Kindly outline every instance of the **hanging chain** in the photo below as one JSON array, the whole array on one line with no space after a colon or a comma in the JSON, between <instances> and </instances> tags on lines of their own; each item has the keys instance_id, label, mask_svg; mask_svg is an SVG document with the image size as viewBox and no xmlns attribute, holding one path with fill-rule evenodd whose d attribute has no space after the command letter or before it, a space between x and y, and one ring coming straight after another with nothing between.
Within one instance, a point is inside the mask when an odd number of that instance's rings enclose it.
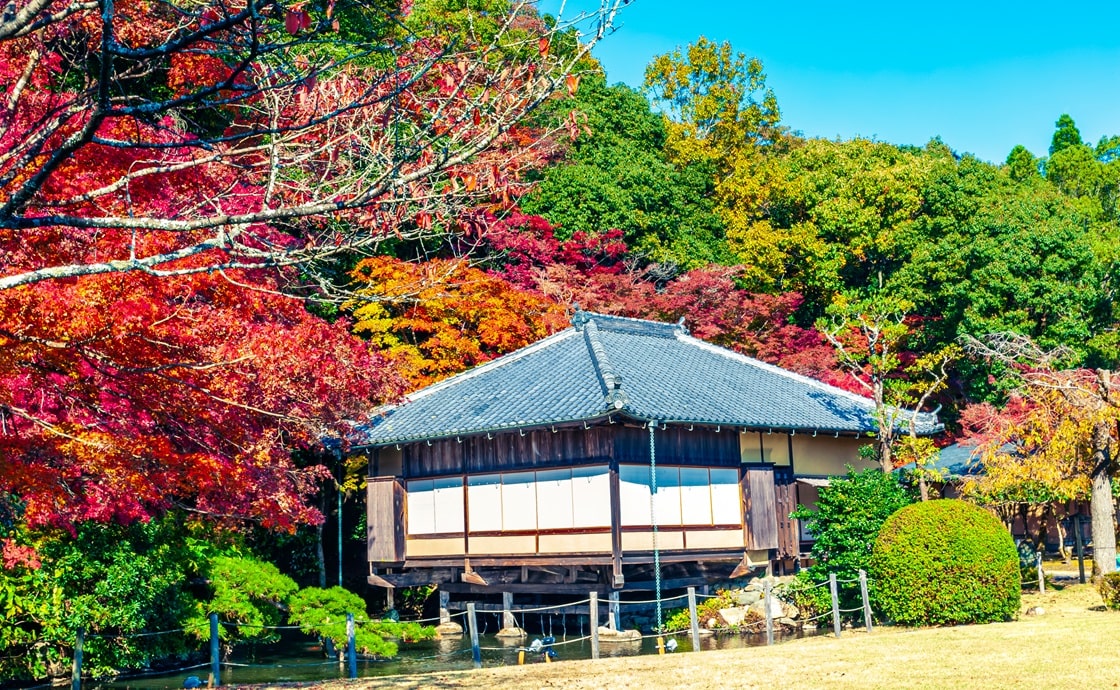
<instances>
[{"instance_id":1,"label":"hanging chain","mask_svg":"<svg viewBox=\"0 0 1120 690\"><path fill-rule=\"evenodd\" d=\"M654 560L655 580L656 618L656 632L660 633L662 629L662 577L658 544L658 525L656 509L657 486L656 471L655 432L656 422L651 420L648 425L649 433L650 481L651 486L650 507L652 530L652 541Z\"/></svg>"}]
</instances>

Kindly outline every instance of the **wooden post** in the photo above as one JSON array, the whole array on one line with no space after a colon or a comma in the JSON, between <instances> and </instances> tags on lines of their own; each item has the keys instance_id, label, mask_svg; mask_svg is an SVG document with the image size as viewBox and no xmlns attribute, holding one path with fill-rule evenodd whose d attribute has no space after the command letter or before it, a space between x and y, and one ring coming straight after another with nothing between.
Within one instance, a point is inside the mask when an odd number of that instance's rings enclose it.
<instances>
[{"instance_id":1,"label":"wooden post","mask_svg":"<svg viewBox=\"0 0 1120 690\"><path fill-rule=\"evenodd\" d=\"M475 602L468 602L467 606L468 622L470 633L474 666L477 669L481 668L481 651L479 645L478 629L475 606Z\"/></svg>"},{"instance_id":2,"label":"wooden post","mask_svg":"<svg viewBox=\"0 0 1120 690\"><path fill-rule=\"evenodd\" d=\"M1083 542L1082 531L1082 516L1078 513L1075 517L1075 545L1079 567L1079 581L1082 585L1086 582L1084 562Z\"/></svg>"},{"instance_id":3,"label":"wooden post","mask_svg":"<svg viewBox=\"0 0 1120 690\"><path fill-rule=\"evenodd\" d=\"M700 651L700 644L699 623L698 619L696 591L695 587L688 587L688 603L689 607L691 635L693 651Z\"/></svg>"},{"instance_id":4,"label":"wooden post","mask_svg":"<svg viewBox=\"0 0 1120 690\"><path fill-rule=\"evenodd\" d=\"M619 592L613 589L609 594L609 603L608 625L613 632L619 630L621 626L620 613Z\"/></svg>"},{"instance_id":5,"label":"wooden post","mask_svg":"<svg viewBox=\"0 0 1120 690\"><path fill-rule=\"evenodd\" d=\"M386 608L390 611L395 609L395 588L386 588Z\"/></svg>"},{"instance_id":6,"label":"wooden post","mask_svg":"<svg viewBox=\"0 0 1120 690\"><path fill-rule=\"evenodd\" d=\"M84 639L85 635L84 628L79 627L76 632L73 660L72 678L71 687L72 690L81 690L82 656L83 658Z\"/></svg>"},{"instance_id":7,"label":"wooden post","mask_svg":"<svg viewBox=\"0 0 1120 690\"><path fill-rule=\"evenodd\" d=\"M356 649L355 630L355 622L353 613L347 613L347 657L349 676L350 679L357 679Z\"/></svg>"},{"instance_id":8,"label":"wooden post","mask_svg":"<svg viewBox=\"0 0 1120 690\"><path fill-rule=\"evenodd\" d=\"M869 596L866 571L859 569L859 580L861 592L864 619L867 632L871 633L873 629L872 618L872 614L869 600Z\"/></svg>"},{"instance_id":9,"label":"wooden post","mask_svg":"<svg viewBox=\"0 0 1120 690\"><path fill-rule=\"evenodd\" d=\"M589 605L589 618L591 641L591 653L593 661L599 659L600 654L599 639L599 612L598 591L591 591L589 595L590 600Z\"/></svg>"},{"instance_id":10,"label":"wooden post","mask_svg":"<svg viewBox=\"0 0 1120 690\"><path fill-rule=\"evenodd\" d=\"M835 636L839 638L841 634L841 625L839 608L837 579L835 573L830 573L829 578L829 585L831 598L833 623Z\"/></svg>"},{"instance_id":11,"label":"wooden post","mask_svg":"<svg viewBox=\"0 0 1120 690\"><path fill-rule=\"evenodd\" d=\"M1041 550L1036 553L1036 563L1038 586L1040 594L1045 592L1045 586L1042 563L1042 553Z\"/></svg>"},{"instance_id":12,"label":"wooden post","mask_svg":"<svg viewBox=\"0 0 1120 690\"><path fill-rule=\"evenodd\" d=\"M774 629L772 611L772 582L768 577L764 582L764 597L765 619L765 626L767 645L772 645L774 642Z\"/></svg>"},{"instance_id":13,"label":"wooden post","mask_svg":"<svg viewBox=\"0 0 1120 690\"><path fill-rule=\"evenodd\" d=\"M217 613L209 613L210 635L210 654L211 668L210 687L217 687L221 685L220 674L220 649L218 619Z\"/></svg>"},{"instance_id":14,"label":"wooden post","mask_svg":"<svg viewBox=\"0 0 1120 690\"><path fill-rule=\"evenodd\" d=\"M441 590L439 593L439 621L441 625L451 622L451 618L449 608L450 595L449 592Z\"/></svg>"},{"instance_id":15,"label":"wooden post","mask_svg":"<svg viewBox=\"0 0 1120 690\"><path fill-rule=\"evenodd\" d=\"M513 594L509 592L502 592L502 628L517 628L518 624L511 611L512 610Z\"/></svg>"}]
</instances>

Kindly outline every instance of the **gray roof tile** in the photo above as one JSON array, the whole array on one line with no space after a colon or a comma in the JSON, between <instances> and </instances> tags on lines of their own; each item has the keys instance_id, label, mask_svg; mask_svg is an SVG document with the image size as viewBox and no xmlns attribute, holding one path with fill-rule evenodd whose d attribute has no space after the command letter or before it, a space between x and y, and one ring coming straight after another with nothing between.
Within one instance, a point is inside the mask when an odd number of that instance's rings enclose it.
<instances>
[{"instance_id":1,"label":"gray roof tile","mask_svg":"<svg viewBox=\"0 0 1120 690\"><path fill-rule=\"evenodd\" d=\"M412 394L401 404L385 408L368 424L358 428L353 440L357 446L386 444L595 419L617 412L637 419L747 427L836 432L870 432L874 430L871 400L693 338L679 325L578 312L571 327L530 346ZM934 415L922 414L918 424L924 434L941 429Z\"/></svg>"}]
</instances>

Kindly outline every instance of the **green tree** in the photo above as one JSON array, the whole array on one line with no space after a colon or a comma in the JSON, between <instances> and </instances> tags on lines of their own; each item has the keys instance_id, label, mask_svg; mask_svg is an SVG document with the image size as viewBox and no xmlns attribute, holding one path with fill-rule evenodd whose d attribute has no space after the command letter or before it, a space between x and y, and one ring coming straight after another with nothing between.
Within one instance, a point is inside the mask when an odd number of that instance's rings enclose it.
<instances>
[{"instance_id":1,"label":"green tree","mask_svg":"<svg viewBox=\"0 0 1120 690\"><path fill-rule=\"evenodd\" d=\"M1067 114L1062 114L1055 123L1055 130L1049 150L1050 156L1072 146L1079 146L1083 145L1081 135L1072 117Z\"/></svg>"},{"instance_id":2,"label":"green tree","mask_svg":"<svg viewBox=\"0 0 1120 690\"><path fill-rule=\"evenodd\" d=\"M664 148L667 134L664 119L651 111L647 99L623 84L608 86L600 73L591 73L582 78L575 100L563 105L582 122L582 130L560 161L544 170L535 188L520 201L523 211L545 217L558 226L558 235L565 239L577 232L596 233L611 229L621 229L628 245L651 261L675 265L680 270L688 270L712 263L731 262L711 196L714 182L710 170L704 167L677 167L667 159Z\"/></svg>"},{"instance_id":3,"label":"green tree","mask_svg":"<svg viewBox=\"0 0 1120 690\"><path fill-rule=\"evenodd\" d=\"M322 639L329 639L337 649L344 649L348 641L347 614L355 616L355 645L357 653L380 658L387 658L397 655L398 647L394 639L410 642L436 638L435 628L415 623L370 619L365 615L365 603L358 595L338 586L325 589L311 587L301 590L290 598L290 621L299 626L304 633L316 635Z\"/></svg>"},{"instance_id":4,"label":"green tree","mask_svg":"<svg viewBox=\"0 0 1120 690\"><path fill-rule=\"evenodd\" d=\"M1008 173L1011 178L1016 181L1022 181L1037 177L1039 176L1039 162L1027 148L1021 145L1016 145L1009 154L1006 160L1006 164Z\"/></svg>"},{"instance_id":5,"label":"green tree","mask_svg":"<svg viewBox=\"0 0 1120 690\"><path fill-rule=\"evenodd\" d=\"M766 85L761 61L734 50L729 42L717 43L701 36L695 43L654 57L645 70L644 88L653 103L663 110L670 122L670 150L677 152L677 160L687 160L705 157L690 154L689 149L696 145L720 158L748 143L763 143L773 136L780 117L776 97Z\"/></svg>"}]
</instances>

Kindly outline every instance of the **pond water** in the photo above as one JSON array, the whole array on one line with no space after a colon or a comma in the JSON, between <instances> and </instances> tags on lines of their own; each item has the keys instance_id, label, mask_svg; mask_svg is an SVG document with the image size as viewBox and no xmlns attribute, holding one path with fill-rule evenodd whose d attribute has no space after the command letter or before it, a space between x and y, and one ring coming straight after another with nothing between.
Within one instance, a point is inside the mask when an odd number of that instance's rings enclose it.
<instances>
[{"instance_id":1,"label":"pond water","mask_svg":"<svg viewBox=\"0 0 1120 690\"><path fill-rule=\"evenodd\" d=\"M294 631L284 631L282 640L276 644L249 649L237 649L222 670L222 685L309 681L348 678L346 665L325 658L319 642ZM389 660L358 660L357 667L359 677L422 673L473 668L469 634L432 641L400 645L399 657ZM90 683L86 687L104 690L174 690L182 688L188 676L196 676L205 684L210 667L206 666L173 673L126 678L110 682ZM558 624L554 627L542 621L543 633L555 636L556 662L573 659L590 659L591 641L578 639L588 633L585 620L582 626L569 623L565 634ZM520 640L501 639L491 634L479 635L483 667L489 667L518 664L518 650L542 635L538 632ZM765 635L715 635L701 638L701 650L740 648L765 645ZM622 643L600 643L600 656L619 656L657 653L656 638ZM685 633L671 636L678 643L676 654L692 652L691 638ZM779 637L776 642L802 636L819 634L813 630ZM525 663L544 663L543 656L527 652ZM489 625L490 631L495 631L497 626Z\"/></svg>"}]
</instances>

